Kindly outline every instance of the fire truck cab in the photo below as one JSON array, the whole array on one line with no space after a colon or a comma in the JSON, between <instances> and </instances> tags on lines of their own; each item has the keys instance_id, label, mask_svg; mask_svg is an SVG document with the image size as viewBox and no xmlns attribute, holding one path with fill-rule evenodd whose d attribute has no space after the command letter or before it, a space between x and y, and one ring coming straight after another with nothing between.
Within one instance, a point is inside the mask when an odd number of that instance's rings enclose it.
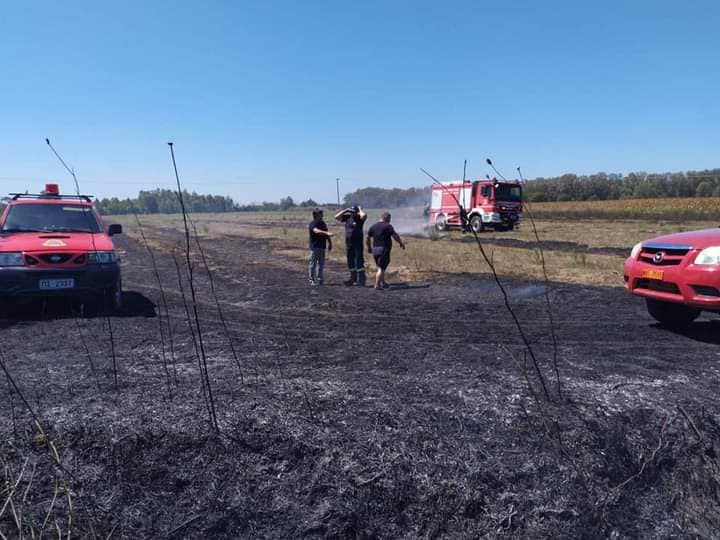
<instances>
[{"instance_id":1,"label":"fire truck cab","mask_svg":"<svg viewBox=\"0 0 720 540\"><path fill-rule=\"evenodd\" d=\"M57 184L47 184L41 194L11 194L6 207L0 216L0 297L43 296L103 294L114 311L121 309L123 296L119 261L111 237L122 232L122 225L105 225L88 195L61 195Z\"/></svg>"},{"instance_id":2,"label":"fire truck cab","mask_svg":"<svg viewBox=\"0 0 720 540\"><path fill-rule=\"evenodd\" d=\"M487 228L498 230L511 230L520 223L522 214L522 187L520 182L501 182L496 179L488 180L450 182L432 186L429 222L439 231L462 227L461 206L462 212L466 213L470 228L477 234Z\"/></svg>"}]
</instances>

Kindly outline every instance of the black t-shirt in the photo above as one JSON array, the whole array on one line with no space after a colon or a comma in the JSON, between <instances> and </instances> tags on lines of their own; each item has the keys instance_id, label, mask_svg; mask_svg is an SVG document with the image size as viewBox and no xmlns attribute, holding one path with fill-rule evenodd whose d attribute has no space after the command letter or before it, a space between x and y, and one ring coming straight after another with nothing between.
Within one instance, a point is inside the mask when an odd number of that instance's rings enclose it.
<instances>
[{"instance_id":1,"label":"black t-shirt","mask_svg":"<svg viewBox=\"0 0 720 540\"><path fill-rule=\"evenodd\" d=\"M318 248L322 249L326 249L327 238L325 235L315 234L314 229L316 228L323 231L328 231L327 225L322 219L312 220L308 227L309 233L309 245L310 249Z\"/></svg>"},{"instance_id":2,"label":"black t-shirt","mask_svg":"<svg viewBox=\"0 0 720 540\"><path fill-rule=\"evenodd\" d=\"M343 215L342 221L344 222L345 228L345 237L348 242L357 242L362 243L363 235L363 227L368 215L361 218L356 212L353 213Z\"/></svg>"},{"instance_id":3,"label":"black t-shirt","mask_svg":"<svg viewBox=\"0 0 720 540\"><path fill-rule=\"evenodd\" d=\"M389 251L392 246L392 237L395 231L391 224L382 221L376 223L369 229L368 234L373 240L373 247L383 247Z\"/></svg>"}]
</instances>

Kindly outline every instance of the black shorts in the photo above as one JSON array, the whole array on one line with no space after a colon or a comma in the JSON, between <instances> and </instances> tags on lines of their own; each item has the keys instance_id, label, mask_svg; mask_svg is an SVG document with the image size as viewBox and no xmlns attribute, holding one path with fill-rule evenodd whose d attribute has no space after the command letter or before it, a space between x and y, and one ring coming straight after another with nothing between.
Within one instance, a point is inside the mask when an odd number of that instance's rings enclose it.
<instances>
[{"instance_id":1,"label":"black shorts","mask_svg":"<svg viewBox=\"0 0 720 540\"><path fill-rule=\"evenodd\" d=\"M380 269L385 270L389 266L390 260L390 250L383 247L372 247L372 253L376 264Z\"/></svg>"}]
</instances>

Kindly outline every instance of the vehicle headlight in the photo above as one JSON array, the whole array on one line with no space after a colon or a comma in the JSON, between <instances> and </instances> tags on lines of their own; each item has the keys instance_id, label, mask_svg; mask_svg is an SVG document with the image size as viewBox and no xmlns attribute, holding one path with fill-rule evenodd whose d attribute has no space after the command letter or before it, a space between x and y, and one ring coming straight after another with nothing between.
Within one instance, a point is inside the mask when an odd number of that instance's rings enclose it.
<instances>
[{"instance_id":1,"label":"vehicle headlight","mask_svg":"<svg viewBox=\"0 0 720 540\"><path fill-rule=\"evenodd\" d=\"M6 253L0 253L0 267L17 266L24 266L23 258L22 253L18 252L10 252Z\"/></svg>"},{"instance_id":2,"label":"vehicle headlight","mask_svg":"<svg viewBox=\"0 0 720 540\"><path fill-rule=\"evenodd\" d=\"M117 258L114 251L100 251L96 252L88 252L88 264L107 264L111 263L116 262Z\"/></svg>"},{"instance_id":3,"label":"vehicle headlight","mask_svg":"<svg viewBox=\"0 0 720 540\"><path fill-rule=\"evenodd\" d=\"M700 265L720 265L720 247L711 247L701 250L696 257L694 263Z\"/></svg>"},{"instance_id":4,"label":"vehicle headlight","mask_svg":"<svg viewBox=\"0 0 720 540\"><path fill-rule=\"evenodd\" d=\"M631 259L636 259L640 252L642 248L642 242L641 242L639 243L638 243L632 248L630 256Z\"/></svg>"}]
</instances>

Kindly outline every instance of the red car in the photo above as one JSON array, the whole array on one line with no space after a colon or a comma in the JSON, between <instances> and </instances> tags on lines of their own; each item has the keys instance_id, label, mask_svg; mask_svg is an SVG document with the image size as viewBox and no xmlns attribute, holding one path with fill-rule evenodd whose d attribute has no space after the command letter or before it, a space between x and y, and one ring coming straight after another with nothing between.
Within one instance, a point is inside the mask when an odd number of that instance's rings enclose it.
<instances>
[{"instance_id":1,"label":"red car","mask_svg":"<svg viewBox=\"0 0 720 540\"><path fill-rule=\"evenodd\" d=\"M686 326L693 322L703 310L720 312L720 228L709 229L666 235L636 244L624 265L625 287L636 295L645 297L649 314L658 321L669 326Z\"/></svg>"},{"instance_id":2,"label":"red car","mask_svg":"<svg viewBox=\"0 0 720 540\"><path fill-rule=\"evenodd\" d=\"M122 307L122 284L119 262L111 237L122 232L121 225L111 225L106 229L89 196L74 196L60 195L57 184L48 184L40 195L13 194L0 217L0 297L73 295L82 294L104 294L111 308L118 310Z\"/></svg>"}]
</instances>

